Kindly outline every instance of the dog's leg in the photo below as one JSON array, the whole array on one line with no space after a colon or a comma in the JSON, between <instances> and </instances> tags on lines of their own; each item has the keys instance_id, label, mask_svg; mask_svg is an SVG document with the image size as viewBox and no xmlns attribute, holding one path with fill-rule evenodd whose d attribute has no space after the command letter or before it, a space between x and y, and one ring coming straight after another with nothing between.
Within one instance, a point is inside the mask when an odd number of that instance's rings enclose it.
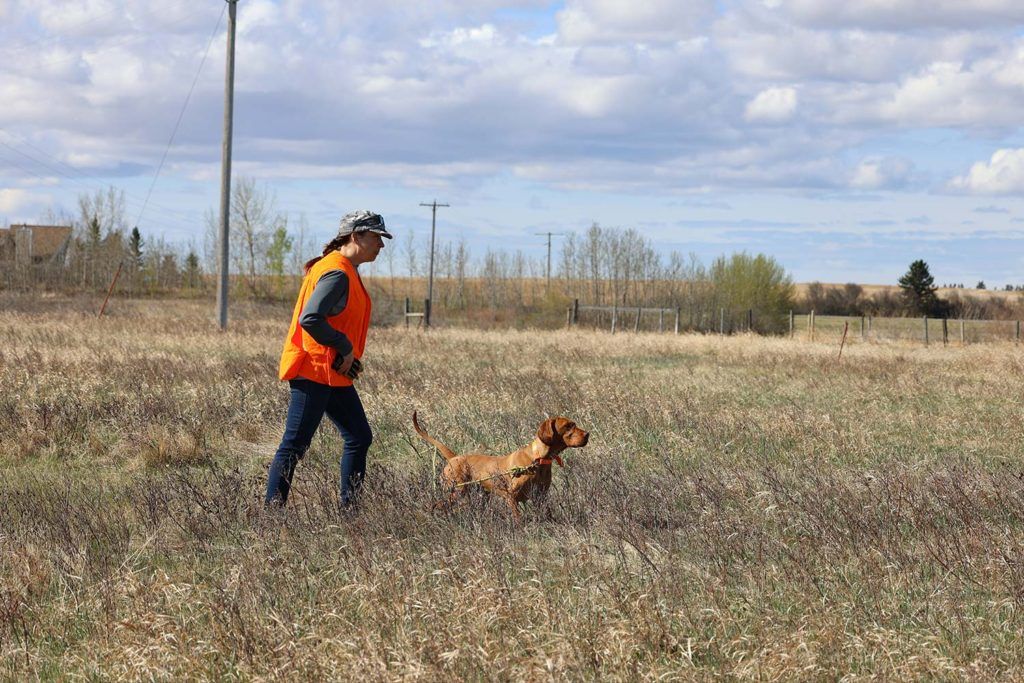
<instances>
[{"instance_id":1,"label":"dog's leg","mask_svg":"<svg viewBox=\"0 0 1024 683\"><path fill-rule=\"evenodd\" d=\"M512 514L514 520L517 525L521 524L522 520L522 515L517 502L514 497L507 495L501 495L508 505Z\"/></svg>"}]
</instances>

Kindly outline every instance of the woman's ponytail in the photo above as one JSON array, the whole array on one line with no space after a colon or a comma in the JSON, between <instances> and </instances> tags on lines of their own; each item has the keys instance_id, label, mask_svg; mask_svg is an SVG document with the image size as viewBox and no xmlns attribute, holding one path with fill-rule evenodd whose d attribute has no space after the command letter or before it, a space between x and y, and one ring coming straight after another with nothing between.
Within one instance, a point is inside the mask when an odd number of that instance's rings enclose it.
<instances>
[{"instance_id":1,"label":"woman's ponytail","mask_svg":"<svg viewBox=\"0 0 1024 683\"><path fill-rule=\"evenodd\" d=\"M336 237L325 245L323 249L322 255L314 257L305 263L304 268L304 274L307 274L312 267L314 265L325 256L338 249L345 244L351 239L351 234L347 234L342 236Z\"/></svg>"}]
</instances>

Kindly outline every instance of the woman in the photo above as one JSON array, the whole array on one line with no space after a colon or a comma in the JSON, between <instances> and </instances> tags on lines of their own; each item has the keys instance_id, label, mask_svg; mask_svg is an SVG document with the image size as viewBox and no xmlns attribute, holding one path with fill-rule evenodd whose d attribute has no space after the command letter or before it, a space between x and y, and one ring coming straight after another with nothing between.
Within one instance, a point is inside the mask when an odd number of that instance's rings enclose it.
<instances>
[{"instance_id":1,"label":"woman","mask_svg":"<svg viewBox=\"0 0 1024 683\"><path fill-rule=\"evenodd\" d=\"M379 214L359 210L341 218L338 235L323 248L323 255L305 263L305 274L281 357L278 377L290 383L290 399L284 435L269 470L265 503L282 506L286 503L296 465L303 456L324 414L328 416L343 436L344 446L340 464L340 500L343 507L351 505L365 472L366 456L372 440L372 433L353 381L358 375L371 313L371 302L358 274L358 266L374 260L384 245L383 238L392 238Z\"/></svg>"}]
</instances>

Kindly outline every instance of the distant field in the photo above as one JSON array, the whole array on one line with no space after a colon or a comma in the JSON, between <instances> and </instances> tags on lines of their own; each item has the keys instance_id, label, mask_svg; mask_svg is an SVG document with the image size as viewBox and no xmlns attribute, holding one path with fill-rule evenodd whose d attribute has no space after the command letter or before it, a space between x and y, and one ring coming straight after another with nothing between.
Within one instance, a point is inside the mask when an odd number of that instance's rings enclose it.
<instances>
[{"instance_id":1,"label":"distant field","mask_svg":"<svg viewBox=\"0 0 1024 683\"><path fill-rule=\"evenodd\" d=\"M951 288L939 287L936 292L943 297L947 297L951 294L957 294L975 297L988 298L1011 299L1022 297L1022 292L989 289L959 288ZM896 285L859 284L866 296L871 296L877 293L886 292L897 294L902 290ZM806 297L807 289L811 283L797 283L795 287L798 298ZM844 283L820 283L826 288L842 288Z\"/></svg>"},{"instance_id":2,"label":"distant field","mask_svg":"<svg viewBox=\"0 0 1024 683\"><path fill-rule=\"evenodd\" d=\"M441 680L834 679L852 677L1008 680L1024 678L1024 628L1019 616L1024 588L1024 349L1011 343L926 348L915 342L855 343L837 360L837 340L625 333L373 329L360 389L376 434L362 511L355 518L340 517L334 505L339 441L326 424L298 471L294 502L284 513L266 513L260 504L266 468L280 435L287 391L273 376L290 307L238 304L228 333L216 332L209 302L114 302L109 317L97 321L95 299L26 299L0 293L0 677L6 679L344 678ZM545 415L567 414L592 432L591 444L556 471L549 513L529 508L522 528L512 527L503 508L484 503L455 515L433 515L432 452L413 434L408 416L417 408L430 430L458 449L504 451L524 444Z\"/></svg>"}]
</instances>

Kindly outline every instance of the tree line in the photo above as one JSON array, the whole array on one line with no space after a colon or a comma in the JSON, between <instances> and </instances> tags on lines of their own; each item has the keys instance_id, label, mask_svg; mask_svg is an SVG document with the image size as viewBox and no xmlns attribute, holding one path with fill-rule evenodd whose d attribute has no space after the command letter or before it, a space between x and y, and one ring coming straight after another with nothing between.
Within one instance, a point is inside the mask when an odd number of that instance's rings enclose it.
<instances>
[{"instance_id":1,"label":"tree line","mask_svg":"<svg viewBox=\"0 0 1024 683\"><path fill-rule=\"evenodd\" d=\"M828 315L896 317L923 316L938 318L1009 320L1021 319L1024 314L1024 293L1013 296L972 295L962 291L962 286L951 287L944 295L940 295L929 266L924 260L914 260L898 281L898 288L867 293L862 285L851 283L839 286L828 286L816 281L808 285L800 303L799 312L806 313L812 310L819 314ZM977 289L985 289L983 282L979 282ZM1009 286L1005 291L1019 291Z\"/></svg>"},{"instance_id":2,"label":"tree line","mask_svg":"<svg viewBox=\"0 0 1024 683\"><path fill-rule=\"evenodd\" d=\"M924 261L913 263L899 292L883 291L867 295L861 285L827 286L813 282L801 298L784 268L770 256L742 252L718 257L706 265L697 256L674 251L664 256L650 239L636 229L607 228L595 223L583 232L566 234L549 267L546 256L530 256L521 249L488 249L476 256L464 240L440 241L434 251L434 311L441 314L475 320L531 321L531 315L557 319L571 302L622 308L651 307L679 309L683 327L695 329L744 328L767 332L784 330L790 310L847 315L931 315L937 317L1010 317L1013 304L957 294L937 298L932 277ZM79 196L77 216L47 216L47 222L73 225L73 237L61 264L37 268L22 284L81 290L104 290L120 264L123 272L116 290L127 295L209 296L216 288L218 220L212 209L206 213L201 241L175 245L126 222L124 193L112 187L108 190ZM302 263L321 249L302 214L296 220L278 209L272 191L243 176L233 184L230 204L232 296L285 301L293 299L301 280ZM377 261L366 268L366 279L376 299L395 308L407 297L418 307L426 296L430 257L429 236L407 232L390 243ZM8 276L7 287L20 284Z\"/></svg>"}]
</instances>

